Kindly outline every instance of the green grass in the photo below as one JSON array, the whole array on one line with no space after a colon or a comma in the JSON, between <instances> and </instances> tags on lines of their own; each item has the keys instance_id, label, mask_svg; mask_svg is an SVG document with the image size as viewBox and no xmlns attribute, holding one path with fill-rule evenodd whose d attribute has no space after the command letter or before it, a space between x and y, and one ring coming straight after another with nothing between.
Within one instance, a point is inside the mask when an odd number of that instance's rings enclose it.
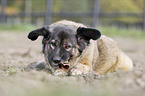
<instances>
[{"instance_id":1,"label":"green grass","mask_svg":"<svg viewBox=\"0 0 145 96\"><path fill-rule=\"evenodd\" d=\"M137 29L133 28L125 29L121 28L123 29L116 27L99 27L99 29L102 33L104 35L111 37L128 37L136 39L145 39L145 31L141 30L142 29Z\"/></svg>"},{"instance_id":2,"label":"green grass","mask_svg":"<svg viewBox=\"0 0 145 96\"><path fill-rule=\"evenodd\" d=\"M114 26L108 27L110 26L104 26L106 27L101 26L97 28L103 33L101 34L111 37L130 37L136 39L145 39L145 31L141 30L142 29L137 29L133 28L125 29L121 28L123 29ZM0 24L0 32L5 31L11 31L9 32L14 31L27 31L32 30L38 28L38 26L36 26L28 24L13 24L15 25L9 24ZM39 27L41 27L40 25Z\"/></svg>"},{"instance_id":3,"label":"green grass","mask_svg":"<svg viewBox=\"0 0 145 96\"><path fill-rule=\"evenodd\" d=\"M0 24L0 32L5 31L18 31L23 30L21 31L26 30L32 30L38 27L36 27L36 26L28 24L12 24L14 25L10 24Z\"/></svg>"}]
</instances>

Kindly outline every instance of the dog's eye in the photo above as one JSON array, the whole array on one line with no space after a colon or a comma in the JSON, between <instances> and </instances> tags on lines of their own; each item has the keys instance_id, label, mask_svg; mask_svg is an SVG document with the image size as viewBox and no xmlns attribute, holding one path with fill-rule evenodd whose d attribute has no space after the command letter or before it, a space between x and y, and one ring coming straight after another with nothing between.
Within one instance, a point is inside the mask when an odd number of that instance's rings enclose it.
<instances>
[{"instance_id":1,"label":"dog's eye","mask_svg":"<svg viewBox=\"0 0 145 96\"><path fill-rule=\"evenodd\" d=\"M71 48L71 46L67 45L69 46L64 47L67 49Z\"/></svg>"},{"instance_id":2,"label":"dog's eye","mask_svg":"<svg viewBox=\"0 0 145 96\"><path fill-rule=\"evenodd\" d=\"M72 47L71 44L66 44L65 47L66 50L69 51L70 51L71 47Z\"/></svg>"},{"instance_id":3,"label":"dog's eye","mask_svg":"<svg viewBox=\"0 0 145 96\"><path fill-rule=\"evenodd\" d=\"M55 49L53 48L57 46L57 42L53 41L49 44L51 44L51 48L53 49Z\"/></svg>"},{"instance_id":4,"label":"dog's eye","mask_svg":"<svg viewBox=\"0 0 145 96\"><path fill-rule=\"evenodd\" d=\"M56 42L52 42L51 45L56 46L57 46L57 43Z\"/></svg>"}]
</instances>

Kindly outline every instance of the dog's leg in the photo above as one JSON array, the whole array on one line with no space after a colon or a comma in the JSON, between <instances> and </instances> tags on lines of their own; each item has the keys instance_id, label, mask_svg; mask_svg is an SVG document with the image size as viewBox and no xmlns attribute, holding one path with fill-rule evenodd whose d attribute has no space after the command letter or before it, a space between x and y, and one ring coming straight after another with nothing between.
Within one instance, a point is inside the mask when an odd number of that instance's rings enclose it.
<instances>
[{"instance_id":1,"label":"dog's leg","mask_svg":"<svg viewBox=\"0 0 145 96\"><path fill-rule=\"evenodd\" d=\"M89 46L87 46L80 57L80 58L77 63L77 64L74 69L71 70L71 75L78 75L92 73L93 72L92 68L92 64L94 56L94 49L96 45L96 42L94 41L90 41L90 42Z\"/></svg>"},{"instance_id":2,"label":"dog's leg","mask_svg":"<svg viewBox=\"0 0 145 96\"><path fill-rule=\"evenodd\" d=\"M104 36L102 36L98 41L97 45L98 44L99 57L95 58L94 59L93 70L98 74L103 75L107 73L111 73L115 71L117 69L123 70L128 71L126 70L131 70L133 66L132 61L130 58L119 49L117 43L112 39L108 37Z\"/></svg>"},{"instance_id":3,"label":"dog's leg","mask_svg":"<svg viewBox=\"0 0 145 96\"><path fill-rule=\"evenodd\" d=\"M44 60L43 60L39 62L35 62L30 64L25 68L28 70L32 70L32 69L40 71L41 70L43 70L48 69L48 68Z\"/></svg>"}]
</instances>

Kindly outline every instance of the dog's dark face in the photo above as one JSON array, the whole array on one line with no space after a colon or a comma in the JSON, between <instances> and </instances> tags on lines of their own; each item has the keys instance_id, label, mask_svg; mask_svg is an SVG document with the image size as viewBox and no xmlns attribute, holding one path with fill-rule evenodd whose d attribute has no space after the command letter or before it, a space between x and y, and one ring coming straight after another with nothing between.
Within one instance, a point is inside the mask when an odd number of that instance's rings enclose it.
<instances>
[{"instance_id":1,"label":"dog's dark face","mask_svg":"<svg viewBox=\"0 0 145 96\"><path fill-rule=\"evenodd\" d=\"M78 57L83 51L88 44L90 39L97 40L101 35L101 34L98 30L89 28L86 28L80 27L76 30L73 29L66 26L57 26L54 28L44 27L34 30L29 33L28 38L32 40L36 40L38 37L39 36L43 36L42 45L43 43L43 48L42 50L45 56L46 62L48 62L51 67L55 69L61 68L62 67L61 64L68 64L69 61L73 60L73 59Z\"/></svg>"}]
</instances>

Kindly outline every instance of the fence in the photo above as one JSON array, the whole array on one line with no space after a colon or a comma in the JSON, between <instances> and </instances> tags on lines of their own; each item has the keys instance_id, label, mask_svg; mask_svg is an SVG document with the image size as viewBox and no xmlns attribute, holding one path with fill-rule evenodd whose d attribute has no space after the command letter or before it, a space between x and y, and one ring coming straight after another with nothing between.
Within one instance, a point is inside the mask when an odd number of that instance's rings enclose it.
<instances>
[{"instance_id":1,"label":"fence","mask_svg":"<svg viewBox=\"0 0 145 96\"><path fill-rule=\"evenodd\" d=\"M101 0L80 0L81 2L89 2L92 4L88 6L91 7L90 10L86 11L71 11L75 6L69 10L66 10L68 7L61 10L55 11L53 10L55 6L57 6L56 0L43 0L44 2L39 6L37 7L42 7L43 10L35 11L33 7L36 4L32 4L32 0L18 0L23 2L21 2L21 6L24 6L20 8L22 9L21 11L14 14L7 14L6 12L7 4L11 1L9 0L1 0L1 4L0 19L0 23L9 23L13 24L18 23L26 23L40 25L48 25L52 22L62 19L67 19L72 20L83 23L90 26L95 27L99 25L109 25L124 26L128 27L129 26L136 26L141 28L145 30L145 7L144 9L144 13L122 13L116 12L118 13L112 13L100 12L100 4ZM120 18L122 17L126 17L138 19L139 17L141 20L140 22L130 23L126 23L119 21L113 21L113 17L114 18ZM39 3L41 2L42 3L42 0L35 0L36 1ZM62 3L66 2L66 1L67 0L62 0ZM79 0L73 0L75 1L75 4L77 4L76 2L79 1ZM108 21L110 18L112 21ZM67 3L63 5L67 6L66 5ZM12 3L13 0L11 0ZM84 6L86 5L81 5ZM78 8L79 10L79 5ZM82 9L84 8L83 6ZM38 3L37 5L39 5ZM68 2L69 0L67 1Z\"/></svg>"}]
</instances>

